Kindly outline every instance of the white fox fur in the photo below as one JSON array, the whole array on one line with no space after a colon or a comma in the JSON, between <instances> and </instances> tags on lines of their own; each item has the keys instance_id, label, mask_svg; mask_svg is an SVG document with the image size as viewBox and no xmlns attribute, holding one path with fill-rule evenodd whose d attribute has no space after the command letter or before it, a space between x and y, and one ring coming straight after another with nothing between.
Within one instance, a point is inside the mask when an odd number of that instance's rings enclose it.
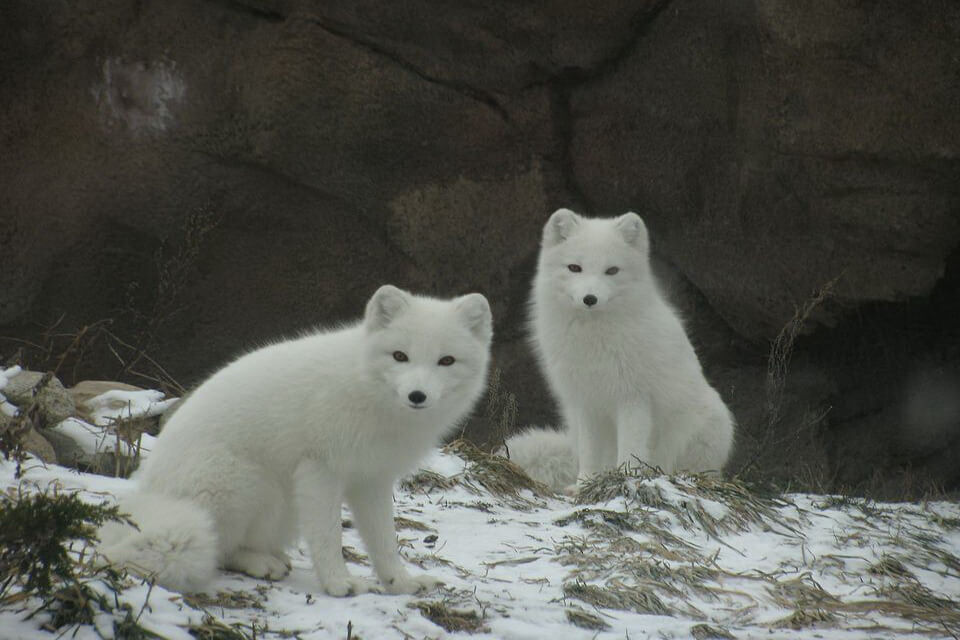
<instances>
[{"instance_id":1,"label":"white fox fur","mask_svg":"<svg viewBox=\"0 0 960 640\"><path fill-rule=\"evenodd\" d=\"M323 591L336 596L366 592L372 584L348 573L341 552L341 504L347 502L381 584L390 593L410 593L437 583L431 577L408 575L398 552L393 518L392 489L397 478L410 470L471 409L485 388L493 326L487 299L475 293L448 301L416 296L386 284L372 296L362 322L339 330L322 331L259 349L230 363L199 386L169 420L137 477L138 491L120 503L141 529L114 524L101 528L101 553L112 562L129 567L175 590L200 590L222 567L269 579L283 578L290 566L285 551L299 532L304 536Z\"/></svg>"},{"instance_id":2,"label":"white fox fur","mask_svg":"<svg viewBox=\"0 0 960 640\"><path fill-rule=\"evenodd\" d=\"M577 482L577 458L568 432L555 430L551 428L530 427L510 437L507 442L507 450L510 460L522 468L532 478L556 490L562 490Z\"/></svg>"},{"instance_id":3,"label":"white fox fur","mask_svg":"<svg viewBox=\"0 0 960 640\"><path fill-rule=\"evenodd\" d=\"M560 459L544 460L574 452L579 480L637 458L668 472L718 470L726 463L733 441L734 420L721 398L705 379L697 357L678 316L659 291L650 266L648 232L641 218L633 212L609 219L584 218L565 208L554 213L545 226L530 306L531 338L542 370L557 401L569 433L525 434L507 441L512 456L540 477L567 481L570 464Z\"/></svg>"}]
</instances>

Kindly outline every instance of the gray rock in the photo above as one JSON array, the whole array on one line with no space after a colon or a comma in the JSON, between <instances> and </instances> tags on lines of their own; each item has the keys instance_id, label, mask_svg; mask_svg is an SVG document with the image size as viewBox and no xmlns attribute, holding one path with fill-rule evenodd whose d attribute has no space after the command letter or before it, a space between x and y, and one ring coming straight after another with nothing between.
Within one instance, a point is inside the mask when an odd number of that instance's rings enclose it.
<instances>
[{"instance_id":1,"label":"gray rock","mask_svg":"<svg viewBox=\"0 0 960 640\"><path fill-rule=\"evenodd\" d=\"M34 371L22 370L16 375L10 378L2 391L7 400L21 409L24 409L32 403L33 397L33 390L43 377L43 373Z\"/></svg>"},{"instance_id":2,"label":"gray rock","mask_svg":"<svg viewBox=\"0 0 960 640\"><path fill-rule=\"evenodd\" d=\"M138 461L125 456L118 459L114 451L104 450L92 454L87 452L69 436L56 430L44 430L43 435L53 447L59 464L82 471L112 477L118 476L123 477L129 476L138 466Z\"/></svg>"},{"instance_id":3,"label":"gray rock","mask_svg":"<svg viewBox=\"0 0 960 640\"><path fill-rule=\"evenodd\" d=\"M138 391L144 388L121 382L101 380L85 380L79 382L69 389L71 395L77 408L85 408L86 402L92 398L112 390L129 391Z\"/></svg>"},{"instance_id":4,"label":"gray rock","mask_svg":"<svg viewBox=\"0 0 960 640\"><path fill-rule=\"evenodd\" d=\"M12 417L8 416L4 413L0 411L0 435L6 432L12 423L13 419Z\"/></svg>"},{"instance_id":5,"label":"gray rock","mask_svg":"<svg viewBox=\"0 0 960 640\"><path fill-rule=\"evenodd\" d=\"M488 295L498 324L494 358L519 403L519 424L555 423L554 408L524 338L525 306L542 224L551 210L564 205L602 216L634 209L648 219L654 250L680 285L672 291L713 382L734 408L745 433L763 426L764 352L798 307L839 275L833 295L813 311L798 346L786 406L800 426L831 407L797 464L823 466L848 487L874 474L929 467L939 483L960 488L960 427L951 426L939 454L929 446L903 449L897 424L911 371L960 365L957 301L960 297L960 132L957 39L960 4L930 0L907 3L763 2L684 0L629 2L473 3L286 1L111 3L91 12L87 4L14 0L0 27L0 192L4 196L0 241L6 269L0 270L0 335L42 344L61 313L64 349L89 319L111 317L115 336L142 336L149 317L151 353L180 382L192 384L247 348L312 326L355 318L370 294L384 281L445 296L476 289ZM117 359L102 339L69 369L90 376L116 371ZM489 436L478 422L467 431L481 443ZM135 313L117 314L118 301L133 304ZM62 255L77 265L63 278Z\"/></svg>"},{"instance_id":6,"label":"gray rock","mask_svg":"<svg viewBox=\"0 0 960 640\"><path fill-rule=\"evenodd\" d=\"M104 451L84 459L82 463L78 464L79 469L86 472L111 477L129 477L131 473L137 469L139 461L132 458L124 457L118 458L114 452Z\"/></svg>"},{"instance_id":7,"label":"gray rock","mask_svg":"<svg viewBox=\"0 0 960 640\"><path fill-rule=\"evenodd\" d=\"M38 416L40 420L40 426L52 426L76 414L76 406L71 395L57 378L53 377L42 387L38 395ZM11 403L15 405L22 411L27 410L32 404L34 400L34 390L44 377L44 373L33 371L25 370L9 379L3 393Z\"/></svg>"},{"instance_id":8,"label":"gray rock","mask_svg":"<svg viewBox=\"0 0 960 640\"><path fill-rule=\"evenodd\" d=\"M57 459L61 465L73 468L80 468L88 465L91 457L69 436L56 430L44 430L44 436L52 446L55 452Z\"/></svg>"},{"instance_id":9,"label":"gray rock","mask_svg":"<svg viewBox=\"0 0 960 640\"><path fill-rule=\"evenodd\" d=\"M21 438L21 445L24 450L32 454L44 462L50 464L56 464L58 459L54 448L47 438L34 428L31 428L25 432Z\"/></svg>"},{"instance_id":10,"label":"gray rock","mask_svg":"<svg viewBox=\"0 0 960 640\"><path fill-rule=\"evenodd\" d=\"M57 463L58 459L55 449L45 436L40 434L31 424L20 436L20 444L23 450L32 454L46 463ZM16 418L12 417L0 412L0 434L2 434L14 426ZM22 430L22 425L18 425L17 428Z\"/></svg>"}]
</instances>

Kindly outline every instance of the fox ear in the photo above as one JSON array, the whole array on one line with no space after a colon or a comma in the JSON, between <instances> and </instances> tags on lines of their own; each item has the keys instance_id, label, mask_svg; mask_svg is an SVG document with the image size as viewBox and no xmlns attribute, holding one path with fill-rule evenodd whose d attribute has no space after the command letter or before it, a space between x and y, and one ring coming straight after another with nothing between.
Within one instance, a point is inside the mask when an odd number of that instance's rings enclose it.
<instances>
[{"instance_id":1,"label":"fox ear","mask_svg":"<svg viewBox=\"0 0 960 640\"><path fill-rule=\"evenodd\" d=\"M645 253L649 251L649 242L647 230L645 224L639 215L633 212L628 212L616 219L616 227L626 243Z\"/></svg>"},{"instance_id":2,"label":"fox ear","mask_svg":"<svg viewBox=\"0 0 960 640\"><path fill-rule=\"evenodd\" d=\"M472 293L459 298L454 302L457 312L464 323L477 338L486 342L492 338L492 313L488 301L482 294Z\"/></svg>"},{"instance_id":3,"label":"fox ear","mask_svg":"<svg viewBox=\"0 0 960 640\"><path fill-rule=\"evenodd\" d=\"M407 308L409 301L409 294L392 285L383 285L376 291L367 304L365 312L365 323L369 329L381 329L386 327Z\"/></svg>"},{"instance_id":4,"label":"fox ear","mask_svg":"<svg viewBox=\"0 0 960 640\"><path fill-rule=\"evenodd\" d=\"M554 212L548 220L544 228L542 242L544 247L551 247L559 244L569 238L579 223L580 216L571 210L565 208L561 208Z\"/></svg>"}]
</instances>

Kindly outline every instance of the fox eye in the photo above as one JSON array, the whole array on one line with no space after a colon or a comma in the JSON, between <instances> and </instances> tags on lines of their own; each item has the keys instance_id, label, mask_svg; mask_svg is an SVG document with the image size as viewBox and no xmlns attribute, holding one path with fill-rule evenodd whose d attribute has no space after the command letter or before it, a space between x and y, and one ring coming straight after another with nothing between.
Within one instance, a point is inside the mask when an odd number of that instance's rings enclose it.
<instances>
[{"instance_id":1,"label":"fox eye","mask_svg":"<svg viewBox=\"0 0 960 640\"><path fill-rule=\"evenodd\" d=\"M398 362L407 362L409 359L406 353L398 350L393 352L393 358Z\"/></svg>"},{"instance_id":2,"label":"fox eye","mask_svg":"<svg viewBox=\"0 0 960 640\"><path fill-rule=\"evenodd\" d=\"M440 358L437 364L441 366L451 366L455 361L455 357L448 355Z\"/></svg>"},{"instance_id":3,"label":"fox eye","mask_svg":"<svg viewBox=\"0 0 960 640\"><path fill-rule=\"evenodd\" d=\"M609 268L605 271L606 275L613 275L617 274L620 270L619 267L614 266Z\"/></svg>"},{"instance_id":4,"label":"fox eye","mask_svg":"<svg viewBox=\"0 0 960 640\"><path fill-rule=\"evenodd\" d=\"M568 265L567 266L568 270L575 273L579 273L582 271L582 267L580 265L576 264L570 264Z\"/></svg>"}]
</instances>

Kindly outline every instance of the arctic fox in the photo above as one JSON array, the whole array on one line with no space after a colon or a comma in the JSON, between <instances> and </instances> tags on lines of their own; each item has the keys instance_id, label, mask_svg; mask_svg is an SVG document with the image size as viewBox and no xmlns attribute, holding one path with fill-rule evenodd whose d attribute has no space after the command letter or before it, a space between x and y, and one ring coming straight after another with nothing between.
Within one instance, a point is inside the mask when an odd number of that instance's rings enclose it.
<instances>
[{"instance_id":1,"label":"arctic fox","mask_svg":"<svg viewBox=\"0 0 960 640\"><path fill-rule=\"evenodd\" d=\"M610 219L584 218L565 208L555 212L545 225L531 300L531 338L541 366L569 432L527 431L507 441L512 459L542 481L572 492L575 472L579 480L637 458L667 472L719 470L728 458L733 438L733 418L721 398L705 379L696 354L677 315L659 291L650 267L648 232L641 218L632 212Z\"/></svg>"},{"instance_id":2,"label":"arctic fox","mask_svg":"<svg viewBox=\"0 0 960 640\"><path fill-rule=\"evenodd\" d=\"M159 584L181 591L198 590L214 577L218 566L267 579L281 579L291 567L285 550L294 541L299 523L323 591L339 597L369 591L374 585L347 572L341 549L341 505L346 500L383 588L389 593L412 593L439 583L428 576L412 576L406 571L398 551L393 518L392 489L397 478L411 469L473 406L485 388L492 331L491 309L482 294L471 294L450 300L421 297L385 284L369 300L363 320L347 328L316 333L256 350L230 363L199 386L169 420L136 479L137 490L120 504L140 528L111 524L101 529L101 554L110 561L156 579Z\"/></svg>"}]
</instances>

